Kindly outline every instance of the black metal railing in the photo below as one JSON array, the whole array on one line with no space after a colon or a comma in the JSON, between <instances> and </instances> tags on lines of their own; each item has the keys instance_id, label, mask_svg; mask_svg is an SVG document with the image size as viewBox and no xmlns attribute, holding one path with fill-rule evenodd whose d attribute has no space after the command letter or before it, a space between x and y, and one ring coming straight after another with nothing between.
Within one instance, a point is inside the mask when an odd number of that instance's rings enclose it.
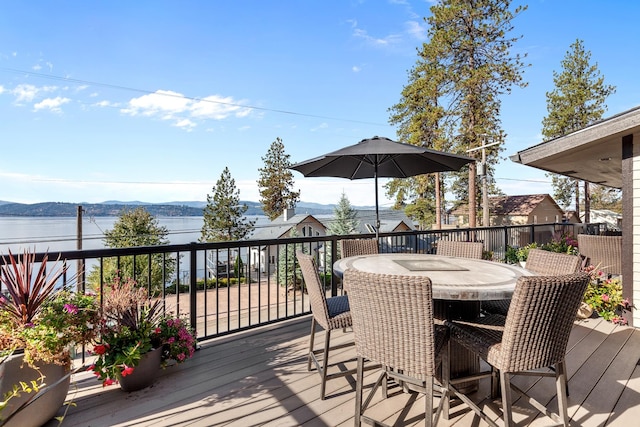
<instances>
[{"instance_id":1,"label":"black metal railing","mask_svg":"<svg viewBox=\"0 0 640 427\"><path fill-rule=\"evenodd\" d=\"M301 250L315 255L318 261L319 273L325 282L328 295L339 295L342 291L339 281L332 273L332 266L337 257L337 242L342 239L376 237L372 235L361 235L301 237L269 240L253 240L107 249L66 251L59 254L70 267L64 281L78 272L78 289L92 289L102 294L109 273L118 270L147 287L152 297L162 299L165 309L187 317L195 328L199 340L215 337L308 314L310 308L295 258L295 252ZM459 228L440 230L414 231L379 234L380 252L433 253L437 239L482 241L486 252L496 261L503 261L508 246L519 247L532 242L547 243L560 233L566 232L575 235L580 233L599 234L606 229L604 224L582 224L555 223L479 228ZM37 261L42 259L43 253L37 255ZM54 252L49 258L56 258L58 254Z\"/></svg>"}]
</instances>

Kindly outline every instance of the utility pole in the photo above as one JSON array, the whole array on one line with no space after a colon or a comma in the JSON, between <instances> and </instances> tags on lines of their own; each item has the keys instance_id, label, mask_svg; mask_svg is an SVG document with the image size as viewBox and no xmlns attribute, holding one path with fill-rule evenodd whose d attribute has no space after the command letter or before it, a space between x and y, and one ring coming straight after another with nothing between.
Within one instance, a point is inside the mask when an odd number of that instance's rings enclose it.
<instances>
[{"instance_id":1,"label":"utility pole","mask_svg":"<svg viewBox=\"0 0 640 427\"><path fill-rule=\"evenodd\" d=\"M487 144L468 150L466 153L476 151L480 149L482 150L482 158L480 166L478 173L482 178L482 194L483 216L483 220L482 225L486 227L490 226L490 216L488 198L488 187L487 170L488 172L486 157L486 148L492 146L500 144L500 141ZM490 135L480 135L488 139L493 137Z\"/></svg>"},{"instance_id":2,"label":"utility pole","mask_svg":"<svg viewBox=\"0 0 640 427\"><path fill-rule=\"evenodd\" d=\"M82 217L83 211L82 205L78 205L77 208L77 250L82 250L83 244ZM84 283L84 259L77 259L77 292L84 292L85 288Z\"/></svg>"}]
</instances>

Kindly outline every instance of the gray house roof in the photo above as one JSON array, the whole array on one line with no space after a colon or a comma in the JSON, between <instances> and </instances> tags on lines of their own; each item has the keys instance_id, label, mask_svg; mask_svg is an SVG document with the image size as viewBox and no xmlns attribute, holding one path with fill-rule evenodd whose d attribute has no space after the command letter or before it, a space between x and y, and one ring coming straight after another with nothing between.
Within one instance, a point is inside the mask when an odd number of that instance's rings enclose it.
<instances>
[{"instance_id":1,"label":"gray house roof","mask_svg":"<svg viewBox=\"0 0 640 427\"><path fill-rule=\"evenodd\" d=\"M287 233L294 227L303 222L318 222L324 225L320 220L309 214L295 214L292 216L288 216L283 214L264 226L256 229L250 238L253 239L260 240L277 239L283 237L288 237Z\"/></svg>"},{"instance_id":2,"label":"gray house roof","mask_svg":"<svg viewBox=\"0 0 640 427\"><path fill-rule=\"evenodd\" d=\"M413 222L405 215L403 211L391 210L384 209L379 211L381 225L380 228L380 233L392 232L403 223L411 230L415 229ZM375 210L356 210L356 218L359 223L359 229L355 232L358 234L370 234L375 232L374 226L376 221L376 217ZM324 215L316 219L321 220L326 228L332 220L333 222L333 215L329 216Z\"/></svg>"}]
</instances>

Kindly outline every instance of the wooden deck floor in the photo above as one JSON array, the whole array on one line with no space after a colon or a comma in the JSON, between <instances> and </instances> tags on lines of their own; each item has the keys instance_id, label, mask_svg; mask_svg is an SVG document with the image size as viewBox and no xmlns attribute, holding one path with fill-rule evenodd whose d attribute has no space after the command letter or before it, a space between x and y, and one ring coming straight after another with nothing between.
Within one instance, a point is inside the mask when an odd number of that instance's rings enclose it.
<instances>
[{"instance_id":1,"label":"wooden deck floor","mask_svg":"<svg viewBox=\"0 0 640 427\"><path fill-rule=\"evenodd\" d=\"M206 342L191 360L183 364L167 368L151 388L126 394L116 386L104 388L88 373L78 374L69 395L76 405L69 407L62 426L154 426L353 426L355 385L351 378L336 379L328 383L326 400L319 400L319 378L316 372L308 372L306 368L306 351L310 322L308 317ZM640 329L616 326L599 319L589 319L575 324L569 345L567 362L570 379L569 408L573 426L640 426L640 368L637 364L640 353ZM420 425L423 421L422 398L394 389L389 399L385 400L378 393L368 414L400 426ZM551 379L537 380L531 377L520 377L513 382L544 402L554 400L554 385ZM552 424L550 419L536 414L529 405L519 400L513 404L517 426L544 426ZM487 425L459 404L452 419L439 424L460 427ZM491 412L488 387L483 380L479 391L470 396ZM334 361L349 357L353 350L349 349L335 355ZM335 339L347 340L349 333L336 332ZM416 400L411 410L404 410L405 402Z\"/></svg>"}]
</instances>

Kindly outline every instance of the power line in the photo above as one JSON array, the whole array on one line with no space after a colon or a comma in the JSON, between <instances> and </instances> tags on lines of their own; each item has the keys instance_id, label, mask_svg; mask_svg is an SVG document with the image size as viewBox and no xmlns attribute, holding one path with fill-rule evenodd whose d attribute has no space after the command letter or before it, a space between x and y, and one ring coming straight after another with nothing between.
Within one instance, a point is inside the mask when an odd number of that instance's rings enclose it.
<instances>
[{"instance_id":1,"label":"power line","mask_svg":"<svg viewBox=\"0 0 640 427\"><path fill-rule=\"evenodd\" d=\"M388 124L377 123L358 120L341 118L299 112L280 109L275 109L215 100L204 98L191 97L179 94L153 91L145 89L140 89L127 86L104 83L80 79L68 77L58 76L4 67L0 67L0 71L15 73L46 79L80 84L95 86L144 94L150 94L167 97L183 99L187 99L192 101L209 103L269 112L306 117L345 122L371 125L376 126L388 126Z\"/></svg>"}]
</instances>

